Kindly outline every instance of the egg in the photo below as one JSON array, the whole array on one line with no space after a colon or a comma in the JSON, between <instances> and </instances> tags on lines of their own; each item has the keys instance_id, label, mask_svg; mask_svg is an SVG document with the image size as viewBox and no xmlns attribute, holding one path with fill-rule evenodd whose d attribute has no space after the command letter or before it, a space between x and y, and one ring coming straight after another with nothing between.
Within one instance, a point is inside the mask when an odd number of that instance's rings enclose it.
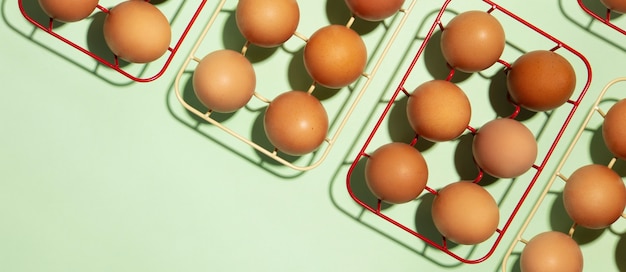
<instances>
[{"instance_id":1,"label":"egg","mask_svg":"<svg viewBox=\"0 0 626 272\"><path fill-rule=\"evenodd\" d=\"M277 96L269 105L266 110L264 118L264 129L269 141L280 151L287 154L297 156L303 155L314 151L321 145L326 138L329 124L328 117L325 109L319 100L309 93L295 90L283 93Z\"/></svg>"},{"instance_id":2,"label":"egg","mask_svg":"<svg viewBox=\"0 0 626 272\"><path fill-rule=\"evenodd\" d=\"M576 84L576 77L575 72L571 64L562 56L552 51L544 50L536 50L524 54L513 63L507 73L507 84L508 92L514 102L527 109L533 111L546 111L554 109L562 105L568 101L574 92Z\"/></svg>"},{"instance_id":3,"label":"egg","mask_svg":"<svg viewBox=\"0 0 626 272\"><path fill-rule=\"evenodd\" d=\"M240 0L237 5L235 13L236 24L240 32L250 43L263 47L275 47L280 45L287 41L295 32L299 23L300 15L299 7L297 1L293 0Z\"/></svg>"},{"instance_id":4,"label":"egg","mask_svg":"<svg viewBox=\"0 0 626 272\"><path fill-rule=\"evenodd\" d=\"M537 156L538 149L536 141L531 131L524 125L518 121L507 118L500 118L488 122L479 128L473 140L472 147L474 158L478 166L485 172L495 177L502 178L511 178L516 177L526 172L532 167Z\"/></svg>"},{"instance_id":5,"label":"egg","mask_svg":"<svg viewBox=\"0 0 626 272\"><path fill-rule=\"evenodd\" d=\"M603 165L592 164L577 168L567 180L563 192L563 201L566 212L578 225L592 229L601 229L607 227L620 218L623 213L626 206L626 188L620 176L608 167Z\"/></svg>"},{"instance_id":6,"label":"egg","mask_svg":"<svg viewBox=\"0 0 626 272\"><path fill-rule=\"evenodd\" d=\"M201 103L211 110L226 113L235 111L246 105L252 97L254 93L256 85L256 75L253 67L249 60L240 53L232 50L225 49L212 52L201 59L194 71L192 80L194 92Z\"/></svg>"},{"instance_id":7,"label":"egg","mask_svg":"<svg viewBox=\"0 0 626 272\"><path fill-rule=\"evenodd\" d=\"M626 99L622 99L613 105L605 115L602 128L602 132L603 140L608 149L619 159L626 160L626 141L623 140L626 139Z\"/></svg>"},{"instance_id":8,"label":"egg","mask_svg":"<svg viewBox=\"0 0 626 272\"><path fill-rule=\"evenodd\" d=\"M120 58L133 63L147 63L155 60L163 56L168 49L171 41L171 29L168 20L160 10L150 3L140 0L129 0L121 3L110 9L105 19L103 26L103 30L105 41L112 52Z\"/></svg>"},{"instance_id":9,"label":"egg","mask_svg":"<svg viewBox=\"0 0 626 272\"><path fill-rule=\"evenodd\" d=\"M412 146L406 143L394 142L382 146L375 150L369 157L366 162L365 169L365 177L366 183L370 191L379 199L385 202L393 204L399 204L408 202L417 198L425 188L428 177L428 168L425 160L419 151Z\"/></svg>"},{"instance_id":10,"label":"egg","mask_svg":"<svg viewBox=\"0 0 626 272\"><path fill-rule=\"evenodd\" d=\"M96 8L98 4L99 0L38 0L39 4L42 9L49 17L61 22L76 22L84 19L88 17Z\"/></svg>"},{"instance_id":11,"label":"egg","mask_svg":"<svg viewBox=\"0 0 626 272\"><path fill-rule=\"evenodd\" d=\"M614 12L621 13L626 13L626 2L622 0L600 0L601 3L609 9Z\"/></svg>"},{"instance_id":12,"label":"egg","mask_svg":"<svg viewBox=\"0 0 626 272\"><path fill-rule=\"evenodd\" d=\"M442 54L450 66L458 70L469 73L481 71L488 68L497 62L504 51L505 43L505 33L503 28L499 21L489 13L482 11L467 11L457 15L451 20L447 24L442 31L440 43Z\"/></svg>"},{"instance_id":13,"label":"egg","mask_svg":"<svg viewBox=\"0 0 626 272\"><path fill-rule=\"evenodd\" d=\"M304 48L304 64L307 71L314 81L328 88L342 88L352 83L361 76L365 68L367 57L367 49L362 39L354 30L342 25L330 25L318 29L308 40Z\"/></svg>"},{"instance_id":14,"label":"egg","mask_svg":"<svg viewBox=\"0 0 626 272\"><path fill-rule=\"evenodd\" d=\"M362 19L369 21L380 21L385 19L397 13L401 8L405 1L406 0L345 0L346 4L352 13L356 16Z\"/></svg>"},{"instance_id":15,"label":"egg","mask_svg":"<svg viewBox=\"0 0 626 272\"><path fill-rule=\"evenodd\" d=\"M496 202L489 192L479 185L469 181L460 181L449 184L438 191L433 201L431 210L433 221L437 230L450 241L460 244L471 245L478 244L487 240L496 233L499 222L499 210Z\"/></svg>"},{"instance_id":16,"label":"egg","mask_svg":"<svg viewBox=\"0 0 626 272\"><path fill-rule=\"evenodd\" d=\"M460 136L465 130L470 122L471 114L471 108L469 100L465 93L455 84L444 80L432 80L419 85L412 93L408 99L406 110L409 123L415 132L422 137L431 141L447 141L452 140Z\"/></svg>"},{"instance_id":17,"label":"egg","mask_svg":"<svg viewBox=\"0 0 626 272\"><path fill-rule=\"evenodd\" d=\"M535 236L527 242L520 256L520 266L521 272L581 272L583 269L583 256L580 247L571 237L564 233L556 231L546 231Z\"/></svg>"}]
</instances>

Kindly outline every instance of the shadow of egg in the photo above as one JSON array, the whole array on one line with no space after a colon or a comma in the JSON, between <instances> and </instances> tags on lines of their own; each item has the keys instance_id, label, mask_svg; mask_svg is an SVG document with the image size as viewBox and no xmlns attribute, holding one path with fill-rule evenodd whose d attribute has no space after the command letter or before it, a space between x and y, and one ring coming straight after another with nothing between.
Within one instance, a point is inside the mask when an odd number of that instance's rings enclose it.
<instances>
[{"instance_id":1,"label":"shadow of egg","mask_svg":"<svg viewBox=\"0 0 626 272\"><path fill-rule=\"evenodd\" d=\"M150 0L149 2L154 5L158 5L163 3L167 1L168 0Z\"/></svg>"},{"instance_id":2,"label":"shadow of egg","mask_svg":"<svg viewBox=\"0 0 626 272\"><path fill-rule=\"evenodd\" d=\"M251 131L250 140L266 150L270 151L274 150L274 147L269 140L265 132L264 123L265 112L267 107L263 109L259 110L259 114L257 118L253 122ZM273 165L281 165L283 164L261 152L255 149L256 154L265 162L269 163ZM301 157L297 156L293 156L278 152L278 155L285 160L290 163L297 161Z\"/></svg>"},{"instance_id":3,"label":"shadow of egg","mask_svg":"<svg viewBox=\"0 0 626 272\"><path fill-rule=\"evenodd\" d=\"M625 272L626 270L626 233L625 233L620 236L620 237L615 249L615 258L616 266L618 267L619 271Z\"/></svg>"},{"instance_id":4,"label":"shadow of egg","mask_svg":"<svg viewBox=\"0 0 626 272\"><path fill-rule=\"evenodd\" d=\"M196 95L194 91L193 84L193 77L189 77L189 78L181 91L181 95L184 101L192 107L199 111L204 113L208 112L207 107L203 105ZM236 112L226 113L212 112L210 116L212 119L218 122L223 122L231 118ZM185 111L196 121L202 123L208 123L203 118L189 111Z\"/></svg>"},{"instance_id":5,"label":"shadow of egg","mask_svg":"<svg viewBox=\"0 0 626 272\"><path fill-rule=\"evenodd\" d=\"M115 65L115 57L114 53L110 50L106 43L103 30L104 22L106 18L107 14L99 11L91 16L90 19L92 20L88 27L87 36L87 49L94 54L100 57L110 63ZM130 63L122 59L118 59L118 63L120 67L124 67L129 65Z\"/></svg>"},{"instance_id":6,"label":"shadow of egg","mask_svg":"<svg viewBox=\"0 0 626 272\"><path fill-rule=\"evenodd\" d=\"M572 225L573 223L572 219L568 216L564 206L562 193L559 192L555 199L550 211L550 225L553 230L559 231L567 233ZM600 229L596 230L592 229L588 229L583 227L577 226L572 237L579 245L583 245L592 242L602 235L605 229ZM559 182L558 180L554 182Z\"/></svg>"},{"instance_id":7,"label":"shadow of egg","mask_svg":"<svg viewBox=\"0 0 626 272\"><path fill-rule=\"evenodd\" d=\"M310 87L313 82L313 80L308 73L304 64L304 46L298 50L292 53L293 56L290 62L289 61L287 72L289 84L292 90L300 90L307 91ZM317 84L312 95L322 101L330 98L337 94L340 91L348 90L350 88L346 87L339 89L333 89L322 86Z\"/></svg>"},{"instance_id":8,"label":"shadow of egg","mask_svg":"<svg viewBox=\"0 0 626 272\"><path fill-rule=\"evenodd\" d=\"M424 60L426 67L427 71L431 74L434 79L439 79L443 80L447 78L450 72L450 69L445 59L441 50L440 43L442 31L437 29L432 35L424 50L423 54L421 56ZM470 77L473 73L467 73L460 71L455 71L454 75L450 81L456 83L464 81Z\"/></svg>"},{"instance_id":9,"label":"shadow of egg","mask_svg":"<svg viewBox=\"0 0 626 272\"><path fill-rule=\"evenodd\" d=\"M589 144L589 152L592 162L595 164L607 165L614 156L609 150L606 145L603 138L602 131L602 126L597 127L599 128L593 129L588 129L593 133L591 140ZM626 177L626 162L622 160L617 160L612 169L618 174L622 177Z\"/></svg>"},{"instance_id":10,"label":"shadow of egg","mask_svg":"<svg viewBox=\"0 0 626 272\"><path fill-rule=\"evenodd\" d=\"M360 200L366 205L376 211L378 203L378 198L371 192L366 183L365 174L365 166L367 161L367 157L362 157L357 163L353 169L351 173L350 180L350 188L354 197ZM389 208L393 205L382 201L381 204L381 211Z\"/></svg>"},{"instance_id":11,"label":"shadow of egg","mask_svg":"<svg viewBox=\"0 0 626 272\"><path fill-rule=\"evenodd\" d=\"M600 1L596 0L582 0L583 5L588 8L591 12L601 17L601 18L605 18L607 14L607 7L603 5ZM619 18L622 14L614 12L611 12L610 17L611 15L611 20L613 20Z\"/></svg>"},{"instance_id":12,"label":"shadow of egg","mask_svg":"<svg viewBox=\"0 0 626 272\"><path fill-rule=\"evenodd\" d=\"M479 170L474 161L473 153L472 149L473 139L473 135L467 133L462 135L456 139L457 143L454 156L454 160L455 168L461 180L475 180L479 174ZM485 173L479 183L484 186L487 186L494 183L499 180L499 179Z\"/></svg>"},{"instance_id":13,"label":"shadow of egg","mask_svg":"<svg viewBox=\"0 0 626 272\"><path fill-rule=\"evenodd\" d=\"M509 101L508 96L508 92L506 74L503 69L495 74L491 77L491 81L489 87L489 100L492 107L498 116L503 117L507 117L513 114L515 110L516 106ZM521 121L527 120L535 116L536 112L534 112L521 108L519 113L515 118L516 120Z\"/></svg>"},{"instance_id":14,"label":"shadow of egg","mask_svg":"<svg viewBox=\"0 0 626 272\"><path fill-rule=\"evenodd\" d=\"M331 24L345 25L348 21L351 16L351 12L343 0L327 0L325 8L328 21Z\"/></svg>"},{"instance_id":15,"label":"shadow of egg","mask_svg":"<svg viewBox=\"0 0 626 272\"><path fill-rule=\"evenodd\" d=\"M433 194L427 193L418 198L420 202L416 210L415 217L415 229L417 233L430 240L440 245L444 244L442 236L435 226L434 222L432 218L432 204L434 200L435 196ZM451 241L447 241L447 247L451 249L459 245Z\"/></svg>"},{"instance_id":16,"label":"shadow of egg","mask_svg":"<svg viewBox=\"0 0 626 272\"><path fill-rule=\"evenodd\" d=\"M29 17L43 26L48 27L50 18L43 10L37 1L32 1L24 0L21 1L23 10ZM57 28L62 27L66 23L54 20L53 23L53 30Z\"/></svg>"},{"instance_id":17,"label":"shadow of egg","mask_svg":"<svg viewBox=\"0 0 626 272\"><path fill-rule=\"evenodd\" d=\"M235 11L228 11L228 16L227 20L224 24L224 26L222 34L223 48L241 52L243 48L247 41L246 40L238 29L236 21L236 15ZM251 61L249 62L255 63L263 61L271 57L276 52L279 47L265 48L250 44L245 56Z\"/></svg>"}]
</instances>

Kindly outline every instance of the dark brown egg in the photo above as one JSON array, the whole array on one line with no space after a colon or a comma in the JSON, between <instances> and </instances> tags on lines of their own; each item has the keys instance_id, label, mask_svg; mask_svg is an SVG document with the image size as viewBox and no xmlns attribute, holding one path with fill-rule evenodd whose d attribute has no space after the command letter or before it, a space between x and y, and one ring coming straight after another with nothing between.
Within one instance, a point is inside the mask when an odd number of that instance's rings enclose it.
<instances>
[{"instance_id":1,"label":"dark brown egg","mask_svg":"<svg viewBox=\"0 0 626 272\"><path fill-rule=\"evenodd\" d=\"M626 99L622 99L613 105L606 114L602 128L602 134L604 142L609 150L618 158L626 161Z\"/></svg>"},{"instance_id":2,"label":"dark brown egg","mask_svg":"<svg viewBox=\"0 0 626 272\"><path fill-rule=\"evenodd\" d=\"M65 22L74 22L82 20L88 17L96 8L98 4L99 0L38 0L39 4L45 13L50 17L58 21Z\"/></svg>"},{"instance_id":3,"label":"dark brown egg","mask_svg":"<svg viewBox=\"0 0 626 272\"><path fill-rule=\"evenodd\" d=\"M240 0L237 5L236 12L236 23L238 28L244 37L253 44L263 47L273 47L281 45L289 39L295 32L299 23L300 15L299 7L297 1L293 0Z\"/></svg>"},{"instance_id":4,"label":"dark brown egg","mask_svg":"<svg viewBox=\"0 0 626 272\"><path fill-rule=\"evenodd\" d=\"M559 271L566 272L583 272L583 256L580 247L571 237L564 233L556 231L549 231L541 233L530 239L524 247L520 257L520 264L521 272L535 272L546 271L555 272Z\"/></svg>"},{"instance_id":5,"label":"dark brown egg","mask_svg":"<svg viewBox=\"0 0 626 272\"><path fill-rule=\"evenodd\" d=\"M380 21L385 19L397 13L402 6L406 0L345 0L348 7L354 15L365 20L370 21Z\"/></svg>"},{"instance_id":6,"label":"dark brown egg","mask_svg":"<svg viewBox=\"0 0 626 272\"><path fill-rule=\"evenodd\" d=\"M620 0L600 0L601 3L609 9L610 9L615 12L620 13L626 13L626 1Z\"/></svg>"}]
</instances>

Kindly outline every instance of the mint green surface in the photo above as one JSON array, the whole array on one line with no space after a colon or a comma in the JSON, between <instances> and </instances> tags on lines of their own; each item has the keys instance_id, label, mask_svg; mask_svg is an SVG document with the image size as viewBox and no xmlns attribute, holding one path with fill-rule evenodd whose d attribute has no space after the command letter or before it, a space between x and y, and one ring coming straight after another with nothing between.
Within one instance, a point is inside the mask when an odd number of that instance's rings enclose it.
<instances>
[{"instance_id":1,"label":"mint green surface","mask_svg":"<svg viewBox=\"0 0 626 272\"><path fill-rule=\"evenodd\" d=\"M345 190L346 172L418 46L425 27L444 1L417 1L406 25L337 142L322 165L304 174L282 167L220 131L211 128L186 112L174 96L174 78L216 4L210 0L167 72L153 83L133 83L29 25L19 12L16 0L0 0L0 76L1 81L0 116L0 272L60 271L348 271L501 271L502 257L600 90L611 79L626 75L626 37L592 19L579 8L575 0L539 1L498 1L504 7L575 48L589 60L593 69L593 80L585 99L540 179L492 257L479 264L465 265L372 215L362 212ZM588 233L582 248L585 255L585 271L618 271L626 268L626 226L623 219L610 231ZM320 24L341 23L346 12L342 0L324 1L299 1L303 19L298 31L309 36ZM277 68L260 59L259 89L306 87L307 78L290 79L284 64ZM484 82L476 76L462 83L475 107L475 125L495 116L487 101ZM207 48L238 47L241 39L230 17L225 16L205 42ZM530 233L548 230L556 219L558 227L570 224L566 216L550 212L555 197L548 197L547 209L539 213ZM181 29L196 5L167 1L158 5L169 17L178 14L172 27ZM546 47L523 32L508 32L507 42L524 51ZM86 27L65 25L59 30L80 41L98 42L97 31L87 36ZM253 128L253 139L264 139L257 120L242 121L233 116L224 122L235 127ZM416 226L416 209L391 206L389 213ZM459 179L457 171L431 166L433 180ZM295 56L280 49L268 58L274 63L299 63ZM510 180L501 180L489 187L495 191L524 189ZM485 8L481 1L464 1L453 12ZM431 161L451 162L450 154L431 151L424 155ZM363 39L375 44L382 28L381 24ZM324 101L337 111L342 94L336 94ZM397 139L384 129L376 143ZM500 197L504 210L510 210L515 201ZM560 127L559 122L548 122L543 129L550 132ZM527 121L532 127L544 117L540 114ZM432 78L422 65L416 75ZM585 154L572 157L582 163L589 161ZM286 47L297 50L303 45L292 41ZM626 27L626 19L615 17L615 23ZM24 0L33 10L37 7L34 0ZM109 7L121 1L100 1ZM414 85L423 80L417 77L409 80ZM546 148L550 141L542 140L539 147ZM449 151L454 147L442 144L442 149ZM227 8L235 7L235 0L228 2ZM518 271L513 263L508 271ZM514 50L504 53L514 57ZM475 250L485 252L484 246Z\"/></svg>"}]
</instances>

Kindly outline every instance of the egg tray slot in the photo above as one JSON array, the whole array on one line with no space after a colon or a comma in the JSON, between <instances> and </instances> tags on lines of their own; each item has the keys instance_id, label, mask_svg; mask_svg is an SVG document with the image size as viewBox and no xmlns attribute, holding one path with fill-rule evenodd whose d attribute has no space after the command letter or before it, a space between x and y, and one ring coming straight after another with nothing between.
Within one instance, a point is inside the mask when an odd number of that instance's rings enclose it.
<instances>
[{"instance_id":1,"label":"egg tray slot","mask_svg":"<svg viewBox=\"0 0 626 272\"><path fill-rule=\"evenodd\" d=\"M74 48L87 55L102 64L118 72L124 76L136 82L150 82L159 78L166 71L172 60L182 44L191 28L197 19L200 13L206 4L207 0L200 1L198 6L184 29L180 34L174 45L169 47L166 53L167 57L163 56L165 59L160 70L153 75L145 77L141 75L142 70L138 73L131 72L120 65L121 60L117 56L113 54L111 62L107 57L91 51L84 45L73 41L59 32L55 31L55 20L50 17L47 25L40 23L27 12L23 4L23 0L18 0L18 4L20 11L26 20L39 29L49 34L53 37ZM109 9L99 4L94 12L100 11L108 15ZM80 22L67 23L70 24L79 24ZM150 63L140 64L144 67ZM164 61L162 60L157 60L152 63ZM150 2L149 0L145 2Z\"/></svg>"},{"instance_id":2,"label":"egg tray slot","mask_svg":"<svg viewBox=\"0 0 626 272\"><path fill-rule=\"evenodd\" d=\"M603 16L598 15L597 13L592 10L585 4L583 0L577 0L577 1L579 5L583 10L584 11L595 19L605 24L611 28L615 30L624 35L626 35L626 30L621 27L614 24L612 20L612 12L611 10L607 8L606 11Z\"/></svg>"},{"instance_id":3,"label":"egg tray slot","mask_svg":"<svg viewBox=\"0 0 626 272\"><path fill-rule=\"evenodd\" d=\"M552 139L548 149L539 151L539 155L546 154L542 157L538 156L536 162L528 172L514 181L516 183L524 182L524 191L514 192L506 192L508 198L516 198L514 207L503 224L499 226L492 238L478 245L487 247L483 244L494 241L482 257L469 258L476 255L475 250L471 250L464 256L453 248L444 236L440 236L441 240L430 238L408 226L408 222L402 222L382 209L383 203L379 198L376 204L370 206L353 191L352 182L366 182L362 180L353 180L353 172L363 160L367 160L369 153L376 147L369 147L382 125L386 120L391 109L401 97L409 97L406 85L408 78L418 69L414 69L437 28L443 30L442 16L453 0L446 0L437 15L424 40L420 46L397 87L356 157L348 170L346 181L347 190L353 200L357 202L364 210L369 212L409 234L422 240L427 244L463 263L472 264L483 262L492 255L510 226L514 218L540 176L585 94L590 84L592 74L590 65L585 57L580 53L544 31L490 0L478 0L482 8L493 15L497 13L502 16L522 25L522 27L546 40L547 44L551 44L555 46L547 49L564 54L568 54L575 59L579 59L584 66L586 73L578 76L586 76L585 83L582 87L577 83L578 91L563 105L554 111L569 107L569 111L565 114L559 129ZM516 119L522 107L515 104L507 97L508 102L513 106L514 110L508 118ZM426 195L437 195L437 190L429 185L429 181L424 192L417 199L422 199ZM473 182L478 183L487 175L476 165L478 173ZM502 65L505 73L510 67L510 63L500 58L495 65ZM456 71L448 65L450 72L445 80L451 81ZM478 130L469 125L466 132L473 137ZM409 143L414 146L421 141L418 134ZM520 179L529 176L534 171L531 179L526 181ZM549 133L551 131L534 132L536 138L538 133ZM417 219L414 223L420 227ZM442 169L446 171L451 169Z\"/></svg>"},{"instance_id":4,"label":"egg tray slot","mask_svg":"<svg viewBox=\"0 0 626 272\"><path fill-rule=\"evenodd\" d=\"M536 219L544 204L547 196L555 192L561 193L561 189L555 188L560 184L555 184L556 180L559 179L564 182L567 181L566 172L565 168L570 165L566 165L572 154L581 148L580 140L582 135L590 130L591 123L593 123L593 118L598 117L603 119L605 114L600 105L604 102L608 91L621 82L626 82L626 77L621 77L611 81L603 88L579 129L576 133L572 141L544 189L533 207L506 253L502 263L502 271L505 272L509 271L510 258L513 254L518 244L525 244L529 241L525 236L532 222L540 219ZM607 158L609 162L607 166L612 169L618 160L615 156L611 158ZM577 226L574 222L569 229L568 235L573 236ZM617 236L621 235L611 229L611 232ZM621 220L626 219L626 213L623 213ZM619 224L616 221L612 226ZM615 258L619 258L617 252ZM585 270L594 270L588 268ZM621 267L622 270L626 267Z\"/></svg>"},{"instance_id":5,"label":"egg tray slot","mask_svg":"<svg viewBox=\"0 0 626 272\"><path fill-rule=\"evenodd\" d=\"M327 108L330 124L327 136L321 146L311 153L299 156L294 160L293 156L283 154L276 148L268 148L257 141L244 135L243 131L230 127L214 116L211 109L203 110L193 106L187 101L182 93L181 81L185 73L193 68L192 62L198 63L206 52L199 52L202 44L215 21L227 1L221 0L217 8L195 44L176 77L174 85L176 97L185 109L242 143L261 153L276 162L280 165L299 172L308 171L318 166L325 160L359 102L365 93L390 49L394 41L400 32L417 0L407 1L397 14L391 16L392 20L400 19L395 28L385 43L377 59L367 59L366 70L354 84L361 87L357 90L352 90L352 94L343 102L348 106L346 111L338 109L336 113ZM268 105L272 100L255 90L252 100L247 104L256 103ZM308 39L305 35L296 30L291 39L296 39L306 43ZM345 25L351 27L357 17L352 14ZM318 85L314 81L308 89L307 93L313 93ZM241 53L246 57L246 52L251 44L247 42L243 46ZM301 157L306 157L305 162L297 162ZM264 78L260 80L272 80L269 78ZM336 91L347 91L342 88ZM368 54L370 49L368 45Z\"/></svg>"}]
</instances>

